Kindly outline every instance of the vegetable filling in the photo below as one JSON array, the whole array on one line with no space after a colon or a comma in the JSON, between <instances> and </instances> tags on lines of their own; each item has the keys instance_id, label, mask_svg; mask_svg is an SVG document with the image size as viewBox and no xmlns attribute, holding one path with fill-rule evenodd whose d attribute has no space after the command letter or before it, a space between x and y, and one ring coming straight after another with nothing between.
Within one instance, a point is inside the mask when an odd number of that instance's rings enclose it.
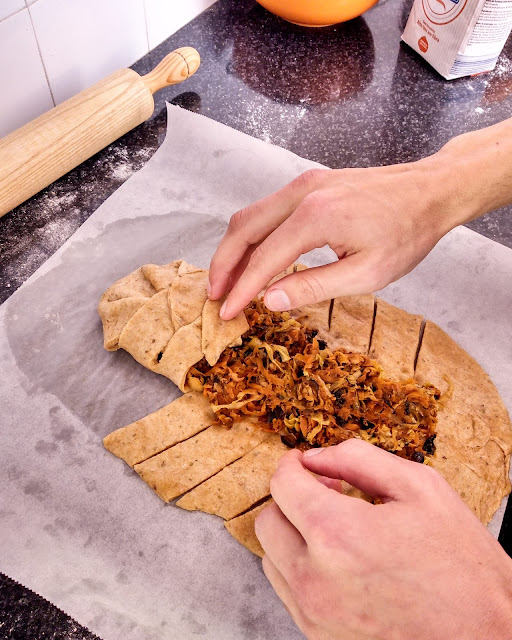
<instances>
[{"instance_id":1,"label":"vegetable filling","mask_svg":"<svg viewBox=\"0 0 512 640\"><path fill-rule=\"evenodd\" d=\"M385 379L378 363L362 354L329 349L325 341L317 337L318 332L308 328L285 312L270 312L260 300L254 300L245 311L250 329L243 335L242 345L225 349L217 363L212 368L204 359L188 371L188 383L191 389L203 392L208 399L219 423L227 427L248 416L256 416L260 427L279 434L286 445L302 449L334 445L350 438L359 438L403 457L422 463L435 453L435 431L440 393L432 384L421 385L413 379L401 382Z\"/></svg>"}]
</instances>

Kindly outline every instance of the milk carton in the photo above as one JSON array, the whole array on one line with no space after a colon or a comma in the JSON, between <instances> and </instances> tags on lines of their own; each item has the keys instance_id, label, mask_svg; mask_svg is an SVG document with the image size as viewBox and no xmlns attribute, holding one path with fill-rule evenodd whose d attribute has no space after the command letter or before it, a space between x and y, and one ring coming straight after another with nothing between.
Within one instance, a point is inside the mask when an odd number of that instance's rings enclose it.
<instances>
[{"instance_id":1,"label":"milk carton","mask_svg":"<svg viewBox=\"0 0 512 640\"><path fill-rule=\"evenodd\" d=\"M402 39L422 56L446 79L450 79L482 73L493 69L512 28L512 0L415 0Z\"/></svg>"}]
</instances>

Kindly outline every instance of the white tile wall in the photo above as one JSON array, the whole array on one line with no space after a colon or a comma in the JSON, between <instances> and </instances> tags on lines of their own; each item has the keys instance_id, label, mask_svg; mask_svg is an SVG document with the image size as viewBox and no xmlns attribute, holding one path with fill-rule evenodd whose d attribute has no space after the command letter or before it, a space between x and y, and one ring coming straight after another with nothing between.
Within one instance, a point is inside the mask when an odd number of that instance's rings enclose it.
<instances>
[{"instance_id":1,"label":"white tile wall","mask_svg":"<svg viewBox=\"0 0 512 640\"><path fill-rule=\"evenodd\" d=\"M151 50L168 37L169 31L174 32L190 21L196 16L215 2L215 0L145 0L149 47Z\"/></svg>"},{"instance_id":2,"label":"white tile wall","mask_svg":"<svg viewBox=\"0 0 512 640\"><path fill-rule=\"evenodd\" d=\"M0 106L0 138L54 106L39 53L27 8L0 22L0 85L1 89Z\"/></svg>"},{"instance_id":3,"label":"white tile wall","mask_svg":"<svg viewBox=\"0 0 512 640\"><path fill-rule=\"evenodd\" d=\"M3 20L13 14L19 11L25 7L25 0L0 0L0 20Z\"/></svg>"},{"instance_id":4,"label":"white tile wall","mask_svg":"<svg viewBox=\"0 0 512 640\"><path fill-rule=\"evenodd\" d=\"M50 85L56 104L61 102L119 68L129 65L148 52L143 0L39 0L29 7Z\"/></svg>"},{"instance_id":5,"label":"white tile wall","mask_svg":"<svg viewBox=\"0 0 512 640\"><path fill-rule=\"evenodd\" d=\"M216 0L0 0L0 130L0 137L6 134L117 69L130 65L212 4Z\"/></svg>"}]
</instances>

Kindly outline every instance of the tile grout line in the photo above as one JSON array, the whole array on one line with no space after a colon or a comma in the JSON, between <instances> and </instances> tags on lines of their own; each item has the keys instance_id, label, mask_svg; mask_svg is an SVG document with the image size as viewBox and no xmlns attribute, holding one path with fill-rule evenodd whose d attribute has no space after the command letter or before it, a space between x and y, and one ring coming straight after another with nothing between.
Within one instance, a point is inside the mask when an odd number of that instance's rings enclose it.
<instances>
[{"instance_id":1,"label":"tile grout line","mask_svg":"<svg viewBox=\"0 0 512 640\"><path fill-rule=\"evenodd\" d=\"M27 9L29 16L30 21L33 31L36 42L37 47L45 76L50 93L53 104L56 106L56 103L52 88L50 83L48 74L41 50L36 30L33 21L30 8L27 4Z\"/></svg>"},{"instance_id":2,"label":"tile grout line","mask_svg":"<svg viewBox=\"0 0 512 640\"><path fill-rule=\"evenodd\" d=\"M28 9L28 7L25 3L25 6L5 16L1 19L0 20L0 25L3 21L4 22L16 15L20 13L26 9Z\"/></svg>"},{"instance_id":3,"label":"tile grout line","mask_svg":"<svg viewBox=\"0 0 512 640\"><path fill-rule=\"evenodd\" d=\"M143 2L144 15L145 27L147 46L147 51L145 55L150 52L149 35L148 29L147 10L147 6L146 4L147 0L142 0Z\"/></svg>"}]
</instances>

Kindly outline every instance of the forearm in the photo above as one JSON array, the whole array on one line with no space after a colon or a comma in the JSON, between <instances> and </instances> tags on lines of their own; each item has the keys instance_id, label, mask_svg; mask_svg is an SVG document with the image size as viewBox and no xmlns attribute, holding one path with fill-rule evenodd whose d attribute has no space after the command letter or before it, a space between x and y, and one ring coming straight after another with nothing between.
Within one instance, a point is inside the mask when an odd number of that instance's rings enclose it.
<instances>
[{"instance_id":1,"label":"forearm","mask_svg":"<svg viewBox=\"0 0 512 640\"><path fill-rule=\"evenodd\" d=\"M452 181L454 205L448 213L450 228L469 221L491 211L512 203L512 118L501 123L481 130L458 136L445 145L432 159L444 168L444 180Z\"/></svg>"}]
</instances>

